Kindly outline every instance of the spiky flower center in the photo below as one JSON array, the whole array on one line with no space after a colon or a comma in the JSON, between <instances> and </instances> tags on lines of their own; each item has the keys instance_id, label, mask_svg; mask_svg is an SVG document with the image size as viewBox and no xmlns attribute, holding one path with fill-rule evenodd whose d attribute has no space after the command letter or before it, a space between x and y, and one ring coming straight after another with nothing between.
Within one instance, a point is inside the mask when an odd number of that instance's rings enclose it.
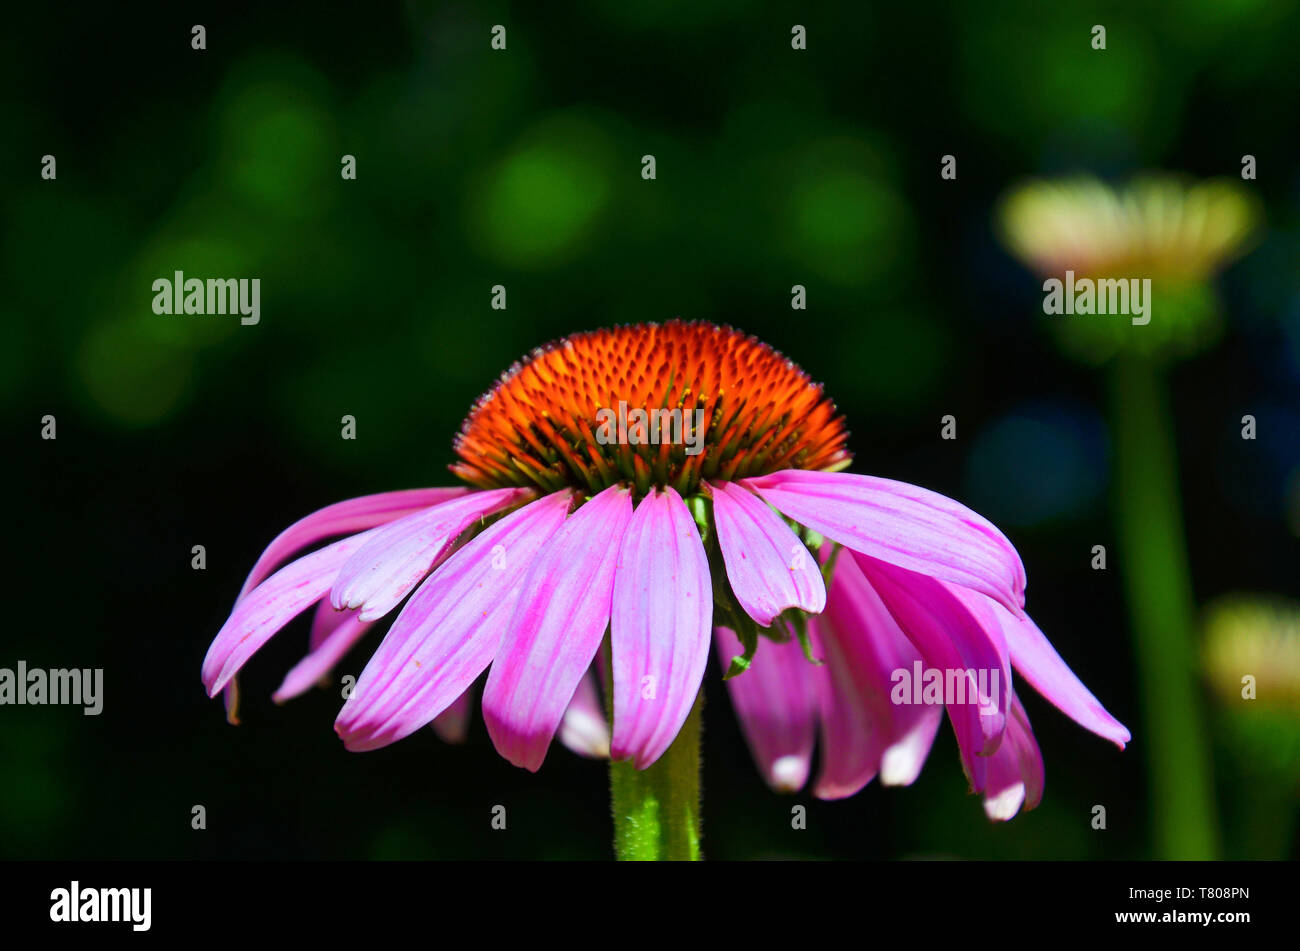
<instances>
[{"instance_id":1,"label":"spiky flower center","mask_svg":"<svg viewBox=\"0 0 1300 951\"><path fill-rule=\"evenodd\" d=\"M629 484L641 495L654 486L672 486L685 497L695 493L702 479L739 479L791 468L834 470L848 466L847 431L830 398L799 367L766 344L733 329L704 322L669 321L575 334L542 347L508 370L494 388L477 400L453 446L459 459L450 469L465 481L477 487L536 486L548 492L571 486L593 494L615 483Z\"/></svg>"}]
</instances>

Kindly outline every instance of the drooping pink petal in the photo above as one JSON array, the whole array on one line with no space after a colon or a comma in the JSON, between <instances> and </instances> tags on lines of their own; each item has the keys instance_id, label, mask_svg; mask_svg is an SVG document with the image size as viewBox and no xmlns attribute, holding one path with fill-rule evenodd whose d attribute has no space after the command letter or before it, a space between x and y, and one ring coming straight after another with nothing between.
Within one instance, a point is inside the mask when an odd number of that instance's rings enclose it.
<instances>
[{"instance_id":1,"label":"drooping pink petal","mask_svg":"<svg viewBox=\"0 0 1300 951\"><path fill-rule=\"evenodd\" d=\"M454 745L462 744L466 740L473 709L473 691L472 687L465 691L431 721L431 727L443 742Z\"/></svg>"},{"instance_id":2,"label":"drooping pink petal","mask_svg":"<svg viewBox=\"0 0 1300 951\"><path fill-rule=\"evenodd\" d=\"M324 679L343 657L364 635L373 624L360 620L356 611L335 612L326 599L322 599L314 617L309 653L290 670L273 696L274 703L281 704L306 692Z\"/></svg>"},{"instance_id":3,"label":"drooping pink petal","mask_svg":"<svg viewBox=\"0 0 1300 951\"><path fill-rule=\"evenodd\" d=\"M573 752L583 757L595 759L608 759L610 755L610 732L593 671L590 667L582 678L565 712L557 734L558 739Z\"/></svg>"},{"instance_id":4,"label":"drooping pink petal","mask_svg":"<svg viewBox=\"0 0 1300 951\"><path fill-rule=\"evenodd\" d=\"M837 561L825 613L815 620L828 678L822 689L823 721L823 766L814 791L820 798L840 798L854 794L878 772L884 785L908 785L917 778L931 747L944 709L939 705L894 702L895 673L902 670L910 675L922 658L853 559L843 552Z\"/></svg>"},{"instance_id":5,"label":"drooping pink petal","mask_svg":"<svg viewBox=\"0 0 1300 951\"><path fill-rule=\"evenodd\" d=\"M333 607L328 598L323 598L318 604L313 616L309 639L309 650L314 650L323 644L337 628L349 620L356 617L357 612L350 610L340 610Z\"/></svg>"},{"instance_id":6,"label":"drooping pink petal","mask_svg":"<svg viewBox=\"0 0 1300 951\"><path fill-rule=\"evenodd\" d=\"M1017 672L1041 694L1064 713L1085 728L1115 743L1122 749L1131 738L1129 730L1108 712L1065 663L1031 618L1017 618L994 601L991 606L1002 627L1012 662Z\"/></svg>"},{"instance_id":7,"label":"drooping pink petal","mask_svg":"<svg viewBox=\"0 0 1300 951\"><path fill-rule=\"evenodd\" d=\"M989 759L987 785L984 795L984 807L989 819L1004 821L1011 819L1023 807L1027 811L1036 807L1041 800L1044 784L1044 770L1040 751L1020 701L1013 695L1010 705L1006 735L998 750Z\"/></svg>"},{"instance_id":8,"label":"drooping pink petal","mask_svg":"<svg viewBox=\"0 0 1300 951\"><path fill-rule=\"evenodd\" d=\"M465 692L496 655L528 571L538 552L561 526L572 496L566 489L535 501L494 523L454 554L425 581L406 605L360 675L351 696L336 719L335 729L351 752L380 748L414 732L437 716Z\"/></svg>"},{"instance_id":9,"label":"drooping pink petal","mask_svg":"<svg viewBox=\"0 0 1300 951\"><path fill-rule=\"evenodd\" d=\"M817 704L815 676L827 676L806 659L797 640L779 643L764 638L746 671L726 681L729 694L747 744L763 778L776 792L795 792L803 787L808 778L816 734ZM718 658L725 674L732 658L744 649L732 630L719 626L714 632Z\"/></svg>"},{"instance_id":10,"label":"drooping pink petal","mask_svg":"<svg viewBox=\"0 0 1300 951\"><path fill-rule=\"evenodd\" d=\"M757 492L783 514L850 549L897 566L982 591L1018 614L1024 603L1025 572L1018 554L1003 534L985 518L945 496L906 483L855 474L799 470L786 470L741 482Z\"/></svg>"},{"instance_id":11,"label":"drooping pink petal","mask_svg":"<svg viewBox=\"0 0 1300 951\"><path fill-rule=\"evenodd\" d=\"M945 706L956 733L964 767L974 790L983 791L988 757L998 747L1004 733L1010 686L1005 679L1005 650L1000 650L1001 630L991 630L942 581L854 552L855 561L901 629L918 650L926 668L933 668L943 674ZM972 679L977 686L982 675L989 692L997 695L982 703L977 689L970 689ZM962 692L961 697L949 696L946 687L950 675ZM994 692L994 673L999 682ZM995 629L998 625L990 619L988 623Z\"/></svg>"},{"instance_id":12,"label":"drooping pink petal","mask_svg":"<svg viewBox=\"0 0 1300 951\"><path fill-rule=\"evenodd\" d=\"M363 531L466 494L469 490L463 487L406 490L375 494L356 498L329 505L299 520L280 533L259 557L240 592L240 599L265 579L276 565L295 552L327 537Z\"/></svg>"},{"instance_id":13,"label":"drooping pink petal","mask_svg":"<svg viewBox=\"0 0 1300 951\"><path fill-rule=\"evenodd\" d=\"M902 721L904 732L895 735L892 743L882 754L880 775L881 783L886 786L909 785L917 778L931 749L943 716L943 708L926 706L915 718Z\"/></svg>"},{"instance_id":14,"label":"drooping pink petal","mask_svg":"<svg viewBox=\"0 0 1300 951\"><path fill-rule=\"evenodd\" d=\"M253 653L290 620L326 594L343 564L383 528L375 528L339 541L290 563L273 574L241 599L211 645L203 663L202 677L210 697L220 691Z\"/></svg>"},{"instance_id":15,"label":"drooping pink petal","mask_svg":"<svg viewBox=\"0 0 1300 951\"><path fill-rule=\"evenodd\" d=\"M815 560L791 529L769 506L739 483L712 482L714 518L728 579L740 605L760 627L768 627L782 611L795 606L815 615L824 609L826 597L824 583Z\"/></svg>"},{"instance_id":16,"label":"drooping pink petal","mask_svg":"<svg viewBox=\"0 0 1300 951\"><path fill-rule=\"evenodd\" d=\"M476 520L527 499L532 493L530 489L508 488L474 492L405 517L384 527L343 566L331 591L331 602L335 608L359 608L361 620L376 620L396 606L450 550L457 537Z\"/></svg>"},{"instance_id":17,"label":"drooping pink petal","mask_svg":"<svg viewBox=\"0 0 1300 951\"><path fill-rule=\"evenodd\" d=\"M483 700L484 719L499 754L516 765L536 771L540 766L569 701L597 651L610 618L615 571L624 532L633 512L629 490L613 485L591 499L570 516L531 565L501 648L488 677Z\"/></svg>"},{"instance_id":18,"label":"drooping pink petal","mask_svg":"<svg viewBox=\"0 0 1300 951\"><path fill-rule=\"evenodd\" d=\"M977 692L981 692L980 701L984 706L996 702L1000 713L1005 716L1014 692L1012 688L1012 669L1009 651L1001 623L993 607L1002 607L990 598L966 587L945 582L940 582L945 589L958 600L992 644L1001 665L997 671L987 669L985 681L980 681L976 677L970 684ZM1003 607L1002 614L1011 615ZM996 692L996 697L987 695Z\"/></svg>"},{"instance_id":19,"label":"drooping pink petal","mask_svg":"<svg viewBox=\"0 0 1300 951\"><path fill-rule=\"evenodd\" d=\"M651 765L671 745L694 705L707 662L712 616L712 585L707 557L693 518L679 494L671 487L648 494L637 506L623 537L612 594L611 639L614 692L614 716L611 755L616 761L631 758L639 770Z\"/></svg>"},{"instance_id":20,"label":"drooping pink petal","mask_svg":"<svg viewBox=\"0 0 1300 951\"><path fill-rule=\"evenodd\" d=\"M820 769L812 791L818 798L832 800L853 796L876 776L885 748L882 725L887 715L883 708L889 702L879 683L861 678L861 652L866 649L862 638L844 636L826 623L824 615L808 620L825 668L815 679L820 723Z\"/></svg>"}]
</instances>

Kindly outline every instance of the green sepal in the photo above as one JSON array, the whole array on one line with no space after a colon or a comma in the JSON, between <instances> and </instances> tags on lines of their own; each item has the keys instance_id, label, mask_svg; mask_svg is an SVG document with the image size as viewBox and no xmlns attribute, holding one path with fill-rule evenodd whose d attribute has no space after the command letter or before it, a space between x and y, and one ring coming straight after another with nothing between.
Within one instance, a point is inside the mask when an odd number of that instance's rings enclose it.
<instances>
[{"instance_id":1,"label":"green sepal","mask_svg":"<svg viewBox=\"0 0 1300 951\"><path fill-rule=\"evenodd\" d=\"M686 499L686 503L699 532L702 544L708 550L712 539L711 530L711 501L701 494L697 494Z\"/></svg>"},{"instance_id":2,"label":"green sepal","mask_svg":"<svg viewBox=\"0 0 1300 951\"><path fill-rule=\"evenodd\" d=\"M825 563L821 565L821 571L825 587L829 596L835 565L843 547L837 543L832 543L831 553Z\"/></svg>"},{"instance_id":3,"label":"green sepal","mask_svg":"<svg viewBox=\"0 0 1300 951\"><path fill-rule=\"evenodd\" d=\"M811 641L808 630L808 615L804 612L797 609L792 609L785 614L788 626L792 628L794 635L798 640L805 658L811 663L820 667L824 662L814 656Z\"/></svg>"},{"instance_id":4,"label":"green sepal","mask_svg":"<svg viewBox=\"0 0 1300 951\"><path fill-rule=\"evenodd\" d=\"M758 646L759 630L755 622L741 609L740 611L728 611L734 622L733 630L740 641L744 650L743 654L732 658L723 679L727 680L748 670Z\"/></svg>"}]
</instances>

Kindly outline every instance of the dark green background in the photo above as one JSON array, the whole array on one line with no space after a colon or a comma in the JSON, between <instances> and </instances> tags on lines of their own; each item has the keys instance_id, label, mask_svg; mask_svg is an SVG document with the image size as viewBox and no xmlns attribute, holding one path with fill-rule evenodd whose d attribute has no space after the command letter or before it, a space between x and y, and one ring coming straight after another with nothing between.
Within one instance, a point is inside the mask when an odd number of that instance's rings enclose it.
<instances>
[{"instance_id":1,"label":"dark green background","mask_svg":"<svg viewBox=\"0 0 1300 951\"><path fill-rule=\"evenodd\" d=\"M1220 345L1172 374L1191 562L1199 601L1233 590L1297 593L1294 487L1300 466L1300 311L1295 43L1300 13L1293 3L786 4L590 1L561 8L548 4L143 4L9 9L0 49L0 399L5 429L7 593L0 666L105 667L105 711L94 719L73 708L0 708L0 857L608 857L610 832L605 771L556 745L537 776L497 758L477 716L465 748L443 747L429 730L376 754L348 755L331 730L339 694L321 691L277 709L268 697L306 645L306 621L294 622L246 668L244 726L231 729L199 685L199 663L257 553L281 527L321 505L358 494L449 482L450 440L475 397L528 348L574 330L679 316L730 323L766 339L824 382L851 422L855 470L919 483L967 502L1006 529L1029 568L1028 607L1076 672L1136 737L1125 754L1080 729L1027 688L1023 696L1047 762L1042 808L995 826L968 793L946 725L918 783L830 804L769 794L745 752L715 666L709 668L704 742L705 850L712 857L1143 857L1151 848L1141 726L1118 572L1089 570L1091 546L1113 546L1103 379L1059 356L1041 312L1039 284L997 246L991 222L995 199L1024 176L1086 170L1113 177L1150 167L1229 177L1254 153L1268 221L1259 247L1221 279L1229 330ZM153 315L150 283L174 272L262 279L262 321ZM1230 744L1218 741L1215 765L1228 856L1260 855L1236 836L1257 783ZM1257 443L1239 440L1243 412L1261 420ZM940 155L957 155L958 181L939 180ZM809 806L808 831L790 831L792 804ZM807 312L789 310L791 284L807 286ZM489 50L489 29L507 25L508 51ZM509 831L490 830L492 805L508 807ZM793 23L807 26L809 50L790 50ZM58 417L58 440L39 440L42 415ZM942 415L958 417L958 440L939 440ZM357 181L339 179L341 155L357 156ZM40 180L41 155L57 156L58 180ZM508 287L508 310L489 309L490 287ZM358 440L340 440L341 415L358 418ZM207 50L190 49L191 24L207 26ZM208 570L190 570L193 544L207 546ZM658 180L641 180L641 155L656 155ZM1108 49L1090 49L1092 24L1107 26ZM1090 829L1092 805L1107 806L1108 830ZM207 807L207 831L190 830L192 805ZM357 674L369 652L363 644L342 669Z\"/></svg>"}]
</instances>

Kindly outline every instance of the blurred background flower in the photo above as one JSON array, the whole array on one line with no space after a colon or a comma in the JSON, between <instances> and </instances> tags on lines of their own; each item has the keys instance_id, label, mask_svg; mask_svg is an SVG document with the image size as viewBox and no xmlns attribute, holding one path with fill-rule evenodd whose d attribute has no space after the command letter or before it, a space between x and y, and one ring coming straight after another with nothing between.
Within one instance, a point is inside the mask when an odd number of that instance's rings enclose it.
<instances>
[{"instance_id":1,"label":"blurred background flower","mask_svg":"<svg viewBox=\"0 0 1300 951\"><path fill-rule=\"evenodd\" d=\"M1278 597L1236 595L1221 597L1208 607L1206 613L1205 668L1213 688L1225 702L1246 699L1244 688L1249 686L1250 700L1258 700L1260 707L1281 714L1300 714L1300 604ZM1251 684L1243 684L1243 677L1250 677Z\"/></svg>"},{"instance_id":2,"label":"blurred background flower","mask_svg":"<svg viewBox=\"0 0 1300 951\"><path fill-rule=\"evenodd\" d=\"M1145 174L1117 189L1091 177L1030 181L1010 191L1000 204L998 226L1007 249L1041 276L1062 279L1070 270L1076 279L1150 280L1148 323L1136 325L1125 319L1057 320L1054 327L1066 351L1088 362L1101 362L1124 350L1151 356L1188 355L1214 342L1221 331L1219 307L1209 280L1223 266L1241 253L1255 235L1261 215L1257 199L1240 184L1221 179L1199 182L1168 174Z\"/></svg>"},{"instance_id":3,"label":"blurred background flower","mask_svg":"<svg viewBox=\"0 0 1300 951\"><path fill-rule=\"evenodd\" d=\"M1173 426L1162 374L1162 363L1200 350L1219 336L1219 308L1209 278L1252 237L1259 215L1255 199L1240 186L1226 181L1190 182L1172 174L1141 176L1118 190L1090 177L1029 182L1013 188L1001 201L996 225L1007 248L1045 280L1042 310L1050 319L1065 352L1090 364L1111 361L1112 419L1117 438L1116 517L1149 733L1161 741L1147 745L1158 853L1162 858L1213 859L1218 849L1212 782L1190 660L1194 652L1193 605ZM1095 281L1096 301L1074 308L1075 286ZM1104 299L1101 281L1118 282L1125 294ZM1063 308L1049 304L1051 292L1072 298Z\"/></svg>"},{"instance_id":4,"label":"blurred background flower","mask_svg":"<svg viewBox=\"0 0 1300 951\"><path fill-rule=\"evenodd\" d=\"M1225 792L1234 805L1229 855L1235 858L1286 858L1294 832L1300 786L1300 603L1275 596L1234 593L1214 600L1205 611L1204 673L1216 696L1215 725L1220 747L1218 757L1235 780Z\"/></svg>"}]
</instances>

